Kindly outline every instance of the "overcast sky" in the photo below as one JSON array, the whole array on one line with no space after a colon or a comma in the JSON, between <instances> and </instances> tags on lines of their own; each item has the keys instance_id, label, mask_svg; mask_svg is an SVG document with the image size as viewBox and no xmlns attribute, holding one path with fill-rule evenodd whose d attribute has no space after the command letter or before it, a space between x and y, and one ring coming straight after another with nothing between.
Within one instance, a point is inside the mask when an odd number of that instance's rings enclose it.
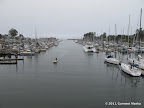
<instances>
[{"instance_id":1,"label":"overcast sky","mask_svg":"<svg viewBox=\"0 0 144 108\"><path fill-rule=\"evenodd\" d=\"M35 29L35 27L39 38L40 37L49 37L54 36L58 38L82 38L84 33L91 32L96 32L97 35L99 35L103 32L105 32L109 35L109 26L110 28L110 34L115 34L115 23L117 26L117 34L121 34L122 29L124 28L124 33L127 34L128 25L129 21L129 14L131 18L130 25L134 34L136 27L137 29L137 23L139 22L140 10L144 4L144 0L0 0L0 33L3 34L7 34L9 30L9 29L14 28L20 33L24 34L26 36L34 37ZM144 16L142 19L142 29L144 26Z\"/></svg>"}]
</instances>

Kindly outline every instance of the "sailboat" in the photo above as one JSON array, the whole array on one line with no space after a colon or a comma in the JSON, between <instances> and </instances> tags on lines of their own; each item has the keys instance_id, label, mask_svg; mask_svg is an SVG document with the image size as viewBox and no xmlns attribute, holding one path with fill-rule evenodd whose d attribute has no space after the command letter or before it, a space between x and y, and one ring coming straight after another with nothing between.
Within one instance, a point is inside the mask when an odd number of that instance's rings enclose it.
<instances>
[{"instance_id":1,"label":"sailboat","mask_svg":"<svg viewBox=\"0 0 144 108\"><path fill-rule=\"evenodd\" d=\"M126 73L132 76L140 76L142 72L141 70L136 67L136 66L140 66L139 65L135 65L133 61L133 64L129 65L130 64L121 63L121 69ZM142 16L142 8L141 11L141 16L140 19ZM141 29L141 21L140 23L140 31ZM129 18L130 20L130 17ZM139 45L139 47L140 47L140 46Z\"/></svg>"},{"instance_id":2,"label":"sailboat","mask_svg":"<svg viewBox=\"0 0 144 108\"><path fill-rule=\"evenodd\" d=\"M120 63L119 60L115 59L117 58L112 58L114 57L110 55L106 57L105 60L106 62L118 65ZM115 34L116 32L116 23L115 25ZM115 43L113 44L115 45ZM113 47L115 48L115 46ZM115 42L115 39L114 40Z\"/></svg>"},{"instance_id":3,"label":"sailboat","mask_svg":"<svg viewBox=\"0 0 144 108\"><path fill-rule=\"evenodd\" d=\"M39 43L38 45L37 35L36 28L35 29L35 46L36 46L34 51L36 52L34 53L40 53L40 51L38 47Z\"/></svg>"}]
</instances>

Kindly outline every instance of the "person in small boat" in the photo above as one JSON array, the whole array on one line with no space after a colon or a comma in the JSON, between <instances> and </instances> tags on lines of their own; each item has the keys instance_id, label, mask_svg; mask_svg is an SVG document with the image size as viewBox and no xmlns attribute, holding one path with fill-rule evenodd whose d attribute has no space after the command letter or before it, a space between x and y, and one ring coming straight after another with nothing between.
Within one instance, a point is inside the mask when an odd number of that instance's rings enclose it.
<instances>
[{"instance_id":1,"label":"person in small boat","mask_svg":"<svg viewBox=\"0 0 144 108\"><path fill-rule=\"evenodd\" d=\"M57 58L53 58L55 59L53 60L57 62Z\"/></svg>"}]
</instances>

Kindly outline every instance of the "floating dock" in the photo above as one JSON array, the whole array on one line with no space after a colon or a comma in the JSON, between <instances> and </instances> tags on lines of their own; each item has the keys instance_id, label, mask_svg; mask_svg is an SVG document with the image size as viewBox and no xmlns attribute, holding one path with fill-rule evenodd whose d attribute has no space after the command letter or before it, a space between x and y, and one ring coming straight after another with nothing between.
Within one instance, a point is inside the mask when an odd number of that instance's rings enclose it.
<instances>
[{"instance_id":1,"label":"floating dock","mask_svg":"<svg viewBox=\"0 0 144 108\"><path fill-rule=\"evenodd\" d=\"M17 64L17 61L0 61L0 64Z\"/></svg>"},{"instance_id":2,"label":"floating dock","mask_svg":"<svg viewBox=\"0 0 144 108\"><path fill-rule=\"evenodd\" d=\"M14 58L6 58L4 59L0 59L0 61L6 61L19 60L25 60L22 58L16 58L18 59Z\"/></svg>"}]
</instances>

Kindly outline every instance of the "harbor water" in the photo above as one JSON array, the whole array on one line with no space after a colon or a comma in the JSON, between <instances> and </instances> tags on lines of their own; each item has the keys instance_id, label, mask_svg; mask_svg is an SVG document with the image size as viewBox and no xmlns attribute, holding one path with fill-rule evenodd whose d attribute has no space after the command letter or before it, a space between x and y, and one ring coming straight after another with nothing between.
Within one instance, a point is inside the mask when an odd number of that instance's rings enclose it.
<instances>
[{"instance_id":1,"label":"harbor water","mask_svg":"<svg viewBox=\"0 0 144 108\"><path fill-rule=\"evenodd\" d=\"M104 52L96 53L84 53L82 45L76 43L70 40L66 40L59 43L59 45L51 48L44 52L39 53L34 56L25 56L23 61L18 61L18 65L0 65L0 108L98 108L113 107L113 108L117 107L140 108L144 107L144 76L137 77L133 77L126 74L119 68L119 66L103 62L106 56ZM118 103L119 102L123 103L134 102L138 102L142 105L117 105L109 106L105 104L108 102L114 102ZM117 54L117 57L126 61L127 55ZM58 63L54 65L52 61L56 56L58 59Z\"/></svg>"}]
</instances>

